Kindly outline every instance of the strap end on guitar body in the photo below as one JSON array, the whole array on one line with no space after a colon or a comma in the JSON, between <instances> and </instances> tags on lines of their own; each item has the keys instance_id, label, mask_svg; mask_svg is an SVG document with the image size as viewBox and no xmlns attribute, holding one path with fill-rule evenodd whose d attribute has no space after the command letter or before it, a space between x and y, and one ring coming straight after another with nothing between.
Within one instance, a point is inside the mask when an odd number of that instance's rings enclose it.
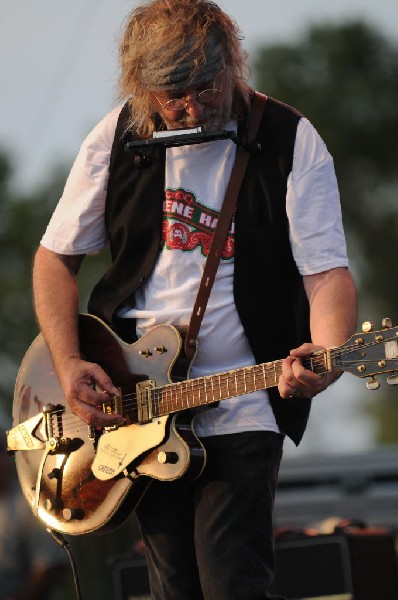
<instances>
[{"instance_id":1,"label":"strap end on guitar body","mask_svg":"<svg viewBox=\"0 0 398 600\"><path fill-rule=\"evenodd\" d=\"M192 361L196 353L198 346L198 342L197 338L187 337L185 339L184 345L184 349L186 357L191 361Z\"/></svg>"}]
</instances>

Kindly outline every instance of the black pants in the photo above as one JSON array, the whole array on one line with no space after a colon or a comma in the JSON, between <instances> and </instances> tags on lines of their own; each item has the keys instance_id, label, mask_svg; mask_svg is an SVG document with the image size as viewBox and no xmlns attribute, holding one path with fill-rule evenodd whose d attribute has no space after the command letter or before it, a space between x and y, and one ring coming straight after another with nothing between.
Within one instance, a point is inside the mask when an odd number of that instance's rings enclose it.
<instances>
[{"instance_id":1,"label":"black pants","mask_svg":"<svg viewBox=\"0 0 398 600\"><path fill-rule=\"evenodd\" d=\"M197 481L153 482L136 510L147 551L152 597L155 600L252 600L269 598L268 590L274 575L274 558L272 514L276 482L282 453L283 436L270 432L249 432L205 438L202 440L207 450L207 463L204 471Z\"/></svg>"}]
</instances>

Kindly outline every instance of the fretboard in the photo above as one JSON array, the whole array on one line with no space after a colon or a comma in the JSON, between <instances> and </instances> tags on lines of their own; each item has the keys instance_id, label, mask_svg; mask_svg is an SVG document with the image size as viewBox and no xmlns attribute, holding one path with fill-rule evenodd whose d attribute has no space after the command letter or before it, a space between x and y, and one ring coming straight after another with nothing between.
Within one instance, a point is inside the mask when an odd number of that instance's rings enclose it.
<instances>
[{"instance_id":1,"label":"fretboard","mask_svg":"<svg viewBox=\"0 0 398 600\"><path fill-rule=\"evenodd\" d=\"M176 412L210 404L226 399L277 386L282 368L282 360L261 364L230 371L170 384L153 389L151 394L153 413L158 416L162 416ZM328 371L326 364L326 350L307 357L303 363L306 368L318 374Z\"/></svg>"}]
</instances>

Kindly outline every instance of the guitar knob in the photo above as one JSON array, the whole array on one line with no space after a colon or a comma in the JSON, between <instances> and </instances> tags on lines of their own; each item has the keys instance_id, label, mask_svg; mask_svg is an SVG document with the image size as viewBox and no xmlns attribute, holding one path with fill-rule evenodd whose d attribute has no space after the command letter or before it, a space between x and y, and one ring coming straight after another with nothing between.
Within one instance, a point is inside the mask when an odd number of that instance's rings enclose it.
<instances>
[{"instance_id":1,"label":"guitar knob","mask_svg":"<svg viewBox=\"0 0 398 600\"><path fill-rule=\"evenodd\" d=\"M158 453L158 462L162 464L174 464L178 462L179 458L177 453L168 451L169 452L162 451Z\"/></svg>"},{"instance_id":2,"label":"guitar knob","mask_svg":"<svg viewBox=\"0 0 398 600\"><path fill-rule=\"evenodd\" d=\"M390 318L383 318L382 323L382 327L386 329L388 329L392 328L392 322Z\"/></svg>"},{"instance_id":3,"label":"guitar knob","mask_svg":"<svg viewBox=\"0 0 398 600\"><path fill-rule=\"evenodd\" d=\"M374 325L372 321L367 321L362 324L362 330L364 333L368 333L374 330Z\"/></svg>"},{"instance_id":4,"label":"guitar knob","mask_svg":"<svg viewBox=\"0 0 398 600\"><path fill-rule=\"evenodd\" d=\"M78 520L82 520L84 517L84 513L83 509L79 508L65 508L63 511L63 516L66 521Z\"/></svg>"},{"instance_id":5,"label":"guitar knob","mask_svg":"<svg viewBox=\"0 0 398 600\"><path fill-rule=\"evenodd\" d=\"M44 507L47 512L55 511L59 510L63 508L63 501L60 499L53 499L47 498L44 502Z\"/></svg>"},{"instance_id":6,"label":"guitar knob","mask_svg":"<svg viewBox=\"0 0 398 600\"><path fill-rule=\"evenodd\" d=\"M366 384L367 389L374 391L372 390L376 390L379 389L380 385L379 381L377 379L373 378L372 377Z\"/></svg>"},{"instance_id":7,"label":"guitar knob","mask_svg":"<svg viewBox=\"0 0 398 600\"><path fill-rule=\"evenodd\" d=\"M155 351L160 354L162 354L166 352L167 352L167 348L163 345L161 346L155 347Z\"/></svg>"}]
</instances>

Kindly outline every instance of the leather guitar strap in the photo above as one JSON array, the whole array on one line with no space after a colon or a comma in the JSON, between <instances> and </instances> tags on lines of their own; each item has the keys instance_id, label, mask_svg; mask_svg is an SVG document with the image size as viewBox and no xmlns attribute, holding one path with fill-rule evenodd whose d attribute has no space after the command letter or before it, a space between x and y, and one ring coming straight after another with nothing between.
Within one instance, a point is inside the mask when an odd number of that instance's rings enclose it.
<instances>
[{"instance_id":1,"label":"leather guitar strap","mask_svg":"<svg viewBox=\"0 0 398 600\"><path fill-rule=\"evenodd\" d=\"M254 92L251 107L250 119L245 136L245 143L238 145L234 163L216 228L213 237L196 298L188 329L185 337L184 348L186 356L190 361L194 357L197 345L197 338L208 300L216 275L221 256L230 227L238 196L252 149L256 150L260 149L255 140L267 99L266 95Z\"/></svg>"}]
</instances>

